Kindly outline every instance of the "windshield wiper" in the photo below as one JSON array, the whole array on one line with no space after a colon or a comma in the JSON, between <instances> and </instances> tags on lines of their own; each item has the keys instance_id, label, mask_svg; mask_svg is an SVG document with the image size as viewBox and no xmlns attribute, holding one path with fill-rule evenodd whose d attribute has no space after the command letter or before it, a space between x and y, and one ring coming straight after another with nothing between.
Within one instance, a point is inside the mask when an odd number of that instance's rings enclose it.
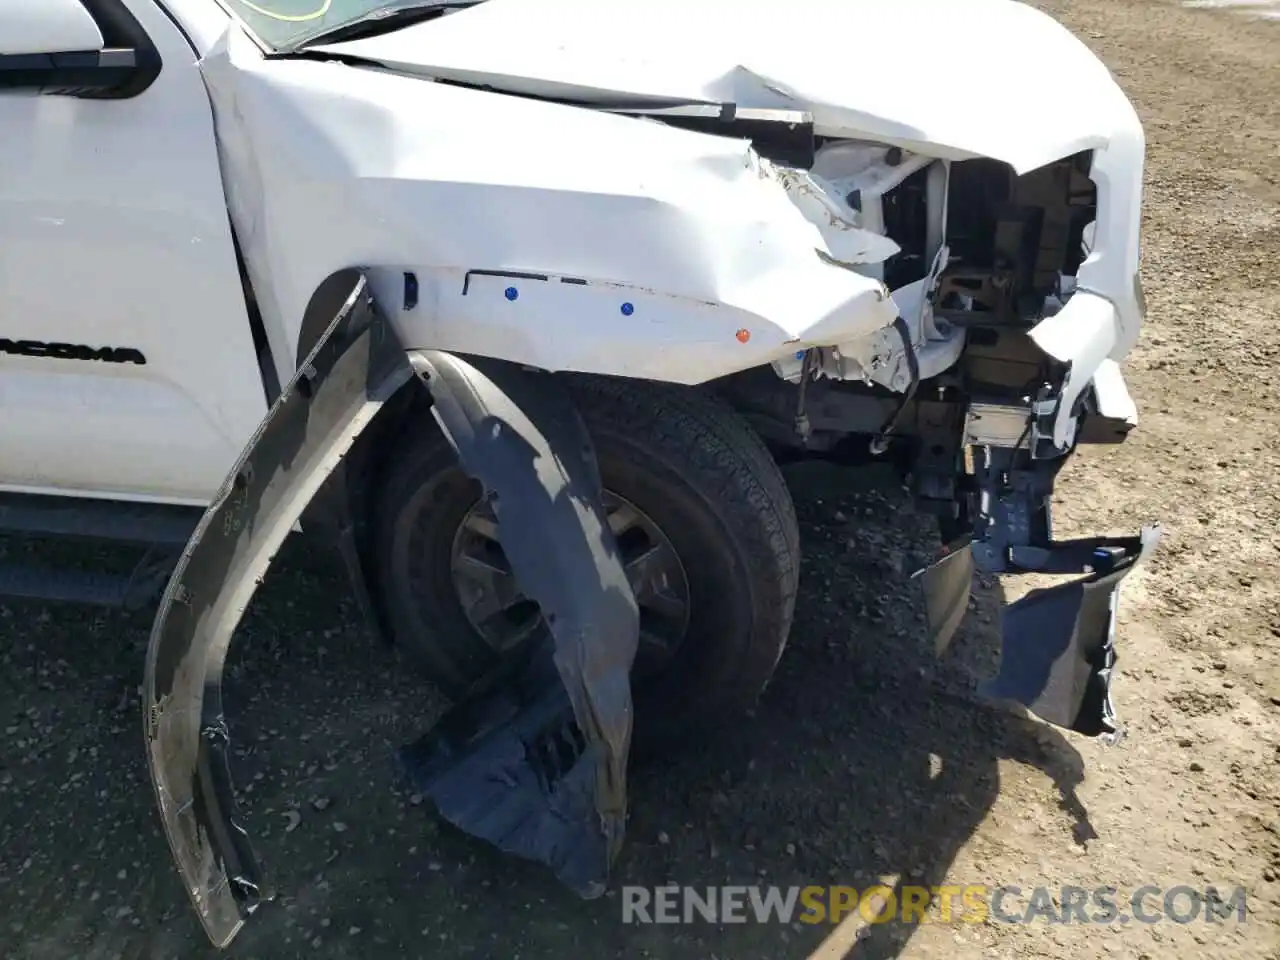
<instances>
[{"instance_id":1,"label":"windshield wiper","mask_svg":"<svg viewBox=\"0 0 1280 960\"><path fill-rule=\"evenodd\" d=\"M334 43L366 38L398 30L415 23L434 18L445 11L465 8L477 5L485 0L399 0L365 12L352 19L298 38L278 51L284 53L295 52L320 43Z\"/></svg>"}]
</instances>

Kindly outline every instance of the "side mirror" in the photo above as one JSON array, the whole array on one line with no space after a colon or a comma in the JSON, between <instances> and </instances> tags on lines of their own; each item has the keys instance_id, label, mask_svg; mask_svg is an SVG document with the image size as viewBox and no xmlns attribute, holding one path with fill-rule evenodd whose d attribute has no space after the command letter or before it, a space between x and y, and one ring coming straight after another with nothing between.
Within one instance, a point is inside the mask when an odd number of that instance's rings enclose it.
<instances>
[{"instance_id":1,"label":"side mirror","mask_svg":"<svg viewBox=\"0 0 1280 960\"><path fill-rule=\"evenodd\" d=\"M101 31L93 17L79 0L39 0L38 4L25 0L0 0L0 56L7 57L60 54L71 52L100 52L104 47L104 39Z\"/></svg>"},{"instance_id":2,"label":"side mirror","mask_svg":"<svg viewBox=\"0 0 1280 960\"><path fill-rule=\"evenodd\" d=\"M0 0L0 93L7 90L86 97L119 97L135 95L145 89L159 72L159 60L144 31L119 0Z\"/></svg>"}]
</instances>

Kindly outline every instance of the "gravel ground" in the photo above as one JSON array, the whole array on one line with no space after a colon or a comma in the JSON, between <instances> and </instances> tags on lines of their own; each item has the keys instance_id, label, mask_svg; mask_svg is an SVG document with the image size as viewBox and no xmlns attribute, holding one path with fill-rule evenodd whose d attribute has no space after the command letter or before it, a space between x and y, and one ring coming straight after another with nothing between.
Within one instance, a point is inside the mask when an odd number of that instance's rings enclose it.
<instances>
[{"instance_id":1,"label":"gravel ground","mask_svg":"<svg viewBox=\"0 0 1280 960\"><path fill-rule=\"evenodd\" d=\"M927 525L883 477L809 466L791 472L807 553L794 641L759 709L705 752L635 772L631 829L617 884L831 883L864 886L887 874L911 883L1042 886L1245 885L1251 914L1245 924L876 924L859 943L821 942L832 928L779 924L624 926L616 895L585 905L562 892L539 868L499 857L438 824L394 776L390 753L433 720L440 700L361 636L340 573L298 546L288 550L254 603L226 683L249 828L281 895L234 944L231 957L648 957L689 958L865 957L1280 958L1280 563L1276 363L1280 353L1280 26L1144 0L1042 0L1102 54L1136 102L1147 125L1150 153L1144 262L1151 317L1128 373L1144 422L1124 446L1078 457L1060 487L1062 532L1130 531L1151 517L1166 522L1166 544L1126 588L1117 704L1130 736L1113 749L975 704L968 690L995 657L991 626L1000 588L987 586L948 660L936 664L921 646L920 612L904 579L927 542ZM181 891L153 810L141 746L137 695L148 622L77 609L12 604L0 613L0 955L21 958L162 958L212 956Z\"/></svg>"}]
</instances>

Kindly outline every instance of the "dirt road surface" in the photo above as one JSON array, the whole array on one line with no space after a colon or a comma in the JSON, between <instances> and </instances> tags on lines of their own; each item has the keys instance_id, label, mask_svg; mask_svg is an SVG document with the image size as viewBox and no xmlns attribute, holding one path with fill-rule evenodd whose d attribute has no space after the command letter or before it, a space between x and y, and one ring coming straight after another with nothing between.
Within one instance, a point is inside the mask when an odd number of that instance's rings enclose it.
<instances>
[{"instance_id":1,"label":"dirt road surface","mask_svg":"<svg viewBox=\"0 0 1280 960\"><path fill-rule=\"evenodd\" d=\"M971 677L991 666L994 589L984 593L951 658L937 665L921 647L919 612L905 578L927 541L927 524L876 478L807 468L790 476L803 520L807 561L793 644L758 711L705 751L636 773L631 829L617 884L869 884L881 877L922 884L1118 887L1120 905L1140 886L1247 889L1246 921L1071 924L943 921L865 925L776 924L623 925L619 893L585 905L563 892L540 869L501 858L436 824L424 805L397 785L390 757L440 709L436 697L361 637L339 573L295 549L272 575L245 626L228 682L237 769L252 832L281 895L231 949L232 958L802 958L806 956L884 958L1280 958L1280 492L1280 25L1142 0L1043 0L1103 56L1137 104L1149 131L1145 273L1151 315L1128 372L1144 421L1125 446L1078 457L1061 489L1063 532L1126 532L1153 517L1168 527L1162 551L1126 588L1117 704L1130 735L1111 749L973 703ZM137 703L147 622L80 610L11 604L0 614L0 956L35 960L211 957L173 871L145 779Z\"/></svg>"}]
</instances>

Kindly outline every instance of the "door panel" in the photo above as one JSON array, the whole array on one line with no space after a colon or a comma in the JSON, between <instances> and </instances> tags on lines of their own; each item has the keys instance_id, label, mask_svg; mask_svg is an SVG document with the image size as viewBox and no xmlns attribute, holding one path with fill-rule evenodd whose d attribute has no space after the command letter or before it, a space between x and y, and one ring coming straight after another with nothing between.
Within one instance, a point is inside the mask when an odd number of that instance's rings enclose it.
<instances>
[{"instance_id":1,"label":"door panel","mask_svg":"<svg viewBox=\"0 0 1280 960\"><path fill-rule=\"evenodd\" d=\"M0 89L0 211L0 487L195 502L210 499L267 408L234 252L216 153L211 108L191 47L175 25L149 0L123 0L161 57L160 74L137 95L116 99L85 99L24 89ZM87 7L118 5L121 0L92 0Z\"/></svg>"}]
</instances>

